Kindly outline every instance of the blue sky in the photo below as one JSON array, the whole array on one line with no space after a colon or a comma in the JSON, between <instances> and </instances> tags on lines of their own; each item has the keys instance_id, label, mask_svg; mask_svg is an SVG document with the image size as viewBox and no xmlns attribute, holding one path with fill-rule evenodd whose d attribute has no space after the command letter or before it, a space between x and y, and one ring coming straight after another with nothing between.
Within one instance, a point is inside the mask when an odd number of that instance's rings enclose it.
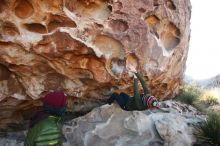
<instances>
[{"instance_id":1,"label":"blue sky","mask_svg":"<svg viewBox=\"0 0 220 146\"><path fill-rule=\"evenodd\" d=\"M188 57L187 62L186 75L188 75L196 79L204 79L212 77L220 73L220 36L219 38L220 32L220 0L191 0L192 7L191 28L191 37Z\"/></svg>"}]
</instances>

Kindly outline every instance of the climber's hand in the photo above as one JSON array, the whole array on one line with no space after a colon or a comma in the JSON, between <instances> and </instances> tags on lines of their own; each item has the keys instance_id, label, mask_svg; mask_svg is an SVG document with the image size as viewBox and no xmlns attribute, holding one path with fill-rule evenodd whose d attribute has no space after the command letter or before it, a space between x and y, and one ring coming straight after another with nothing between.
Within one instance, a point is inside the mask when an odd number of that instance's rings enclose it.
<instances>
[{"instance_id":1,"label":"climber's hand","mask_svg":"<svg viewBox=\"0 0 220 146\"><path fill-rule=\"evenodd\" d=\"M133 73L133 76L136 80L137 78L137 77L135 73Z\"/></svg>"},{"instance_id":2,"label":"climber's hand","mask_svg":"<svg viewBox=\"0 0 220 146\"><path fill-rule=\"evenodd\" d=\"M137 73L137 71L135 67L131 65L130 65L127 67L128 71L135 73Z\"/></svg>"}]
</instances>

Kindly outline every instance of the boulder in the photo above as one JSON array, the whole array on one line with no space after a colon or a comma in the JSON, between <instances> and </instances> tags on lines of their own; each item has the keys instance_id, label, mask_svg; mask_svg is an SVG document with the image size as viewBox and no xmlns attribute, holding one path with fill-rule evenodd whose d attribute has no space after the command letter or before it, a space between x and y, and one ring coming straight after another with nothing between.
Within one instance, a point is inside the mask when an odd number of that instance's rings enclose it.
<instances>
[{"instance_id":1,"label":"boulder","mask_svg":"<svg viewBox=\"0 0 220 146\"><path fill-rule=\"evenodd\" d=\"M190 22L191 8L190 1L186 0L98 0L43 0L39 1L35 0L1 0L0 11L0 83L1 87L0 92L0 112L1 116L0 125L0 129L11 126L13 122L13 118L19 119L17 123L21 123L30 118L31 113L41 105L40 100L48 90L63 90L70 96L69 100L68 111L88 111L99 105L99 102L107 98L113 91L132 93L132 79L125 68L130 65L134 65L142 73L153 94L161 99L173 98L178 92L181 87L187 57L190 34ZM11 117L10 119L6 113L10 113ZM12 102L14 107L10 107Z\"/></svg>"},{"instance_id":2,"label":"boulder","mask_svg":"<svg viewBox=\"0 0 220 146\"><path fill-rule=\"evenodd\" d=\"M206 119L206 116L201 114L201 113L191 106L183 104L178 102L172 101L166 101L161 103L162 110L130 111L126 111L122 110L119 106L115 104L111 105L104 105L100 107L95 108L89 113L84 116L79 117L70 121L64 122L62 130L65 138L64 146L69 146L73 145L82 146L88 146L92 145L99 146L166 146L191 146L196 140L193 134L194 129L193 125ZM6 136L0 142L1 143L22 145L25 136L25 132L21 132L17 133L11 133Z\"/></svg>"}]
</instances>

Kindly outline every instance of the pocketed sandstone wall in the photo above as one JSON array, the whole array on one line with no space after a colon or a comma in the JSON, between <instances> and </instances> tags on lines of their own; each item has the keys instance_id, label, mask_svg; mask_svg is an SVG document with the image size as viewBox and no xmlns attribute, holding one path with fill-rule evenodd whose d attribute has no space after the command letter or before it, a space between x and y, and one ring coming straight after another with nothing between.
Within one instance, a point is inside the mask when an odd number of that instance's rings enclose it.
<instances>
[{"instance_id":1,"label":"pocketed sandstone wall","mask_svg":"<svg viewBox=\"0 0 220 146\"><path fill-rule=\"evenodd\" d=\"M133 64L138 66L138 70L142 72L151 90L153 95L157 96L162 99L171 98L177 93L181 87L184 69L187 56L190 32L190 20L191 6L189 0L82 0L0 0L0 97L0 111L1 118L0 122L3 128L15 118L18 124L25 119L30 117L31 113L41 105L40 99L48 90L63 90L70 96L68 108L71 111L82 111L98 105L100 101L106 99L114 91L123 91L132 94L132 79L129 75L126 69L126 65Z\"/></svg>"}]
</instances>

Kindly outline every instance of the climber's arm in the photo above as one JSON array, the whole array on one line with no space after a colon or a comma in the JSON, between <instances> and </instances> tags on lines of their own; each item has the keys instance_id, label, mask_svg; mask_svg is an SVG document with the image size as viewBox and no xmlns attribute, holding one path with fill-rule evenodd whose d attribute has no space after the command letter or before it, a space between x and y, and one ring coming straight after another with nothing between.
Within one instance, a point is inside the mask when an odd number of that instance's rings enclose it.
<instances>
[{"instance_id":1,"label":"climber's arm","mask_svg":"<svg viewBox=\"0 0 220 146\"><path fill-rule=\"evenodd\" d=\"M139 109L141 107L140 102L139 103L141 96L140 98L140 94L138 90L138 80L135 76L134 79L134 97L133 97L136 105Z\"/></svg>"},{"instance_id":2,"label":"climber's arm","mask_svg":"<svg viewBox=\"0 0 220 146\"><path fill-rule=\"evenodd\" d=\"M143 75L138 74L140 73L135 73L135 74L140 81L142 86L144 90L144 93L145 95L150 93L150 92L147 85L144 80L142 76Z\"/></svg>"}]
</instances>

